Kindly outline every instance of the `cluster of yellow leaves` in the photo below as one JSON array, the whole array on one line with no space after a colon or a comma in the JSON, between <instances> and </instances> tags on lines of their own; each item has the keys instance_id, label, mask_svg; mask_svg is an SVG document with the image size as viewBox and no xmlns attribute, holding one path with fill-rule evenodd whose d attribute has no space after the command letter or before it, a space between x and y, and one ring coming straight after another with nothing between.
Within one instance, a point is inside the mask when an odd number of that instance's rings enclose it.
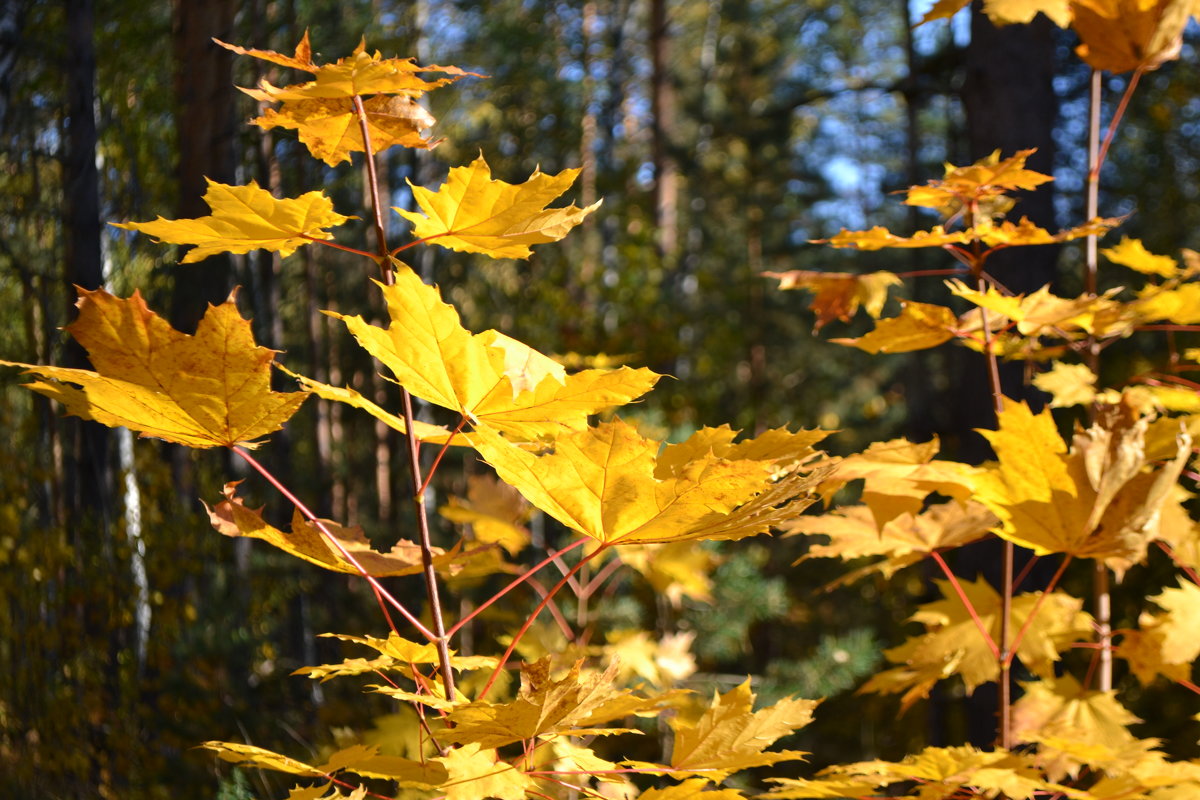
<instances>
[{"instance_id":1,"label":"cluster of yellow leaves","mask_svg":"<svg viewBox=\"0 0 1200 800\"><path fill-rule=\"evenodd\" d=\"M79 290L79 316L66 329L87 351L96 371L6 362L54 382L36 381L26 387L62 403L71 414L111 426L125 426L143 435L194 447L253 447L257 439L280 429L308 396L307 392L277 392L270 390L270 369L275 352L254 344L249 322L239 315L232 297L220 306L210 306L193 336L179 332L148 308L138 292L128 299L117 298L102 290Z\"/></svg>"},{"instance_id":2,"label":"cluster of yellow leaves","mask_svg":"<svg viewBox=\"0 0 1200 800\"><path fill-rule=\"evenodd\" d=\"M859 691L902 695L901 707L905 709L926 696L937 682L954 674L961 676L968 691L983 683L995 680L1000 673L996 655L981 634L978 625L945 581L935 581L946 598L922 606L910 619L927 627L925 633L884 652L888 660L900 666L875 674ZM1043 597L1040 591L1016 596L1012 601L1011 622L1016 630L1025 629L1025 634L1016 647L1016 655L1034 674L1050 676L1060 652L1074 642L1091 636L1091 617L1081 610L1083 601L1061 592L1054 592ZM1002 597L982 579L960 582L962 589L992 642L1000 640Z\"/></svg>"}]
</instances>

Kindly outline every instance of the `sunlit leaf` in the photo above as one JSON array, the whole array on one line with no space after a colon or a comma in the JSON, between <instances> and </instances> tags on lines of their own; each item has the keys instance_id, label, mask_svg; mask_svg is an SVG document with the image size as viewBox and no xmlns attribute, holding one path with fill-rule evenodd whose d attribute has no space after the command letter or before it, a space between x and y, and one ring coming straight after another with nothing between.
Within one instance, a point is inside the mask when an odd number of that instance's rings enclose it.
<instances>
[{"instance_id":1,"label":"sunlit leaf","mask_svg":"<svg viewBox=\"0 0 1200 800\"><path fill-rule=\"evenodd\" d=\"M870 316L878 318L888 297L888 291L891 286L901 285L902 281L894 273L883 271L862 274L821 272L802 270L794 270L786 272L764 272L762 276L779 279L780 290L805 289L814 294L810 307L817 316L814 332L833 320L849 321L861 304Z\"/></svg>"},{"instance_id":2,"label":"sunlit leaf","mask_svg":"<svg viewBox=\"0 0 1200 800\"><path fill-rule=\"evenodd\" d=\"M997 199L1008 193L1019 190L1028 191L1054 179L1048 175L1027 169L1024 164L1035 149L1020 150L1007 158L1001 158L999 149L968 166L945 165L945 175L939 180L930 180L927 184L908 188L905 202L909 205L936 209L946 218L953 217L972 204L983 209L983 218L1004 214L1011 208L1011 201L1005 201L993 208ZM958 232L964 238L957 243L969 242L972 236L965 232ZM982 220L977 218L973 224L979 224Z\"/></svg>"},{"instance_id":3,"label":"sunlit leaf","mask_svg":"<svg viewBox=\"0 0 1200 800\"><path fill-rule=\"evenodd\" d=\"M1152 70L1179 56L1184 28L1195 9L1190 0L1072 0L1073 26L1083 43L1075 50L1081 58L1095 69L1118 73L1139 69Z\"/></svg>"},{"instance_id":4,"label":"sunlit leaf","mask_svg":"<svg viewBox=\"0 0 1200 800\"><path fill-rule=\"evenodd\" d=\"M1129 268L1143 274L1171 278L1176 277L1179 272L1178 260L1170 257L1152 254L1144 246L1140 240L1124 236L1116 246L1099 251L1110 261Z\"/></svg>"},{"instance_id":5,"label":"sunlit leaf","mask_svg":"<svg viewBox=\"0 0 1200 800\"><path fill-rule=\"evenodd\" d=\"M438 513L446 519L459 524L470 524L475 540L487 544L498 544L511 555L516 555L530 543L530 532L524 525L530 518L532 509L516 489L490 476L469 476L467 498L450 497L448 504L439 507Z\"/></svg>"},{"instance_id":6,"label":"sunlit leaf","mask_svg":"<svg viewBox=\"0 0 1200 800\"><path fill-rule=\"evenodd\" d=\"M1055 362L1048 372L1039 373L1033 377L1033 385L1052 396L1050 407L1059 408L1090 404L1096 399L1096 376L1086 365Z\"/></svg>"},{"instance_id":7,"label":"sunlit leaf","mask_svg":"<svg viewBox=\"0 0 1200 800\"><path fill-rule=\"evenodd\" d=\"M562 208L545 208L573 184L580 170L568 169L554 175L546 175L537 170L525 183L514 185L495 179L481 154L469 167L452 168L446 181L436 193L419 186L412 186L413 196L422 211L416 213L395 207L396 212L414 224L414 236L456 251L482 253L495 258L529 258L532 245L560 240L600 205L599 201L584 209L572 205Z\"/></svg>"},{"instance_id":8,"label":"sunlit leaf","mask_svg":"<svg viewBox=\"0 0 1200 800\"><path fill-rule=\"evenodd\" d=\"M877 320L874 330L856 339L844 338L829 340L836 343L855 347L869 353L899 353L932 348L952 339L957 327L957 319L951 310L939 305L909 301L902 304L902 310L900 316Z\"/></svg>"},{"instance_id":9,"label":"sunlit leaf","mask_svg":"<svg viewBox=\"0 0 1200 800\"><path fill-rule=\"evenodd\" d=\"M970 241L970 237L962 231L946 231L939 225L928 231L918 231L909 237L897 236L880 225L865 231L849 231L844 229L829 240L814 240L814 243L827 243L836 248L855 248L860 250L871 251L886 248L909 248L940 247L957 244L964 244Z\"/></svg>"},{"instance_id":10,"label":"sunlit leaf","mask_svg":"<svg viewBox=\"0 0 1200 800\"><path fill-rule=\"evenodd\" d=\"M102 291L79 290L79 317L65 329L87 350L95 371L1 361L3 365L25 367L27 373L60 382L30 382L27 387L61 402L71 414L113 427L124 426L141 434L197 448L220 446L255 446L254 440L279 430L308 396L307 392L280 393L270 390L270 366L276 352L254 344L250 323L239 315L232 297L220 306L210 306L192 336L178 331L147 307L139 292L124 300Z\"/></svg>"},{"instance_id":11,"label":"sunlit leaf","mask_svg":"<svg viewBox=\"0 0 1200 800\"><path fill-rule=\"evenodd\" d=\"M495 750L482 748L477 744L468 744L451 750L444 755L430 759L444 766L449 778L441 785L445 800L484 800L489 797L501 800L525 800L527 791L535 787L533 779L511 765L499 759Z\"/></svg>"},{"instance_id":12,"label":"sunlit leaf","mask_svg":"<svg viewBox=\"0 0 1200 800\"><path fill-rule=\"evenodd\" d=\"M366 152L360 120L352 100L347 98L334 98L291 101L280 110L269 108L252 122L266 131L277 127L297 130L299 138L313 156L331 166L350 160L350 152ZM362 101L372 152L379 153L395 145L424 150L438 143L424 137L422 133L434 125L435 120L430 113L410 97L378 95Z\"/></svg>"},{"instance_id":13,"label":"sunlit leaf","mask_svg":"<svg viewBox=\"0 0 1200 800\"><path fill-rule=\"evenodd\" d=\"M195 263L217 253L245 253L259 249L278 252L285 257L314 240L329 240L334 236L325 229L340 225L353 218L334 213L332 203L321 191L308 192L297 198L277 199L253 181L243 186L231 186L206 179L208 188L203 198L213 212L211 216L190 219L168 220L161 217L151 222L114 223L115 227L147 234L162 242L195 246L182 258L182 263Z\"/></svg>"}]
</instances>

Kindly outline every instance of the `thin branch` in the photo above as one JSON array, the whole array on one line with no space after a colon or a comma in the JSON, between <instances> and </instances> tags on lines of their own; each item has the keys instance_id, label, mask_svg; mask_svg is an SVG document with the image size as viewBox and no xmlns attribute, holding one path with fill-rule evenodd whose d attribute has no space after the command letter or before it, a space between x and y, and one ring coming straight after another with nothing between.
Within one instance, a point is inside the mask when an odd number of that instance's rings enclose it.
<instances>
[{"instance_id":1,"label":"thin branch","mask_svg":"<svg viewBox=\"0 0 1200 800\"><path fill-rule=\"evenodd\" d=\"M289 490L285 487L260 463L241 447L233 447L231 450L257 471L290 502L300 511L303 516L319 530L329 544L339 551L346 560L359 571L360 575L372 586L377 596L384 598L411 624L424 636L431 641L435 639L435 634L426 627L382 586L374 576L370 575L353 554L332 534L321 520Z\"/></svg>"},{"instance_id":2,"label":"thin branch","mask_svg":"<svg viewBox=\"0 0 1200 800\"><path fill-rule=\"evenodd\" d=\"M368 258L372 260L377 260L376 254L350 247L338 243L331 240L321 239L305 234L300 234L300 237L315 243Z\"/></svg>"},{"instance_id":3,"label":"thin branch","mask_svg":"<svg viewBox=\"0 0 1200 800\"><path fill-rule=\"evenodd\" d=\"M1056 587L1066 568L1071 563L1073 556L1068 553L1064 558L1058 569L1046 587L1039 596L1014 639L1006 659L1010 666L1016 651L1044 601Z\"/></svg>"},{"instance_id":4,"label":"thin branch","mask_svg":"<svg viewBox=\"0 0 1200 800\"><path fill-rule=\"evenodd\" d=\"M965 593L957 577L952 572L939 552L935 550L930 554L946 576L982 636L986 644L998 660L1000 656L999 649L973 605Z\"/></svg>"}]
</instances>

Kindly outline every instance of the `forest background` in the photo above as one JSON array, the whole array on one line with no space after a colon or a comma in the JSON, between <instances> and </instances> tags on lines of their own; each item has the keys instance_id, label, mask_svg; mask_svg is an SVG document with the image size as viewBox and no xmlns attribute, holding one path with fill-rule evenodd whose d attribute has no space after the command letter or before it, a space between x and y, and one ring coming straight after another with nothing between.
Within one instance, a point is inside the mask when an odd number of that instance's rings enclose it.
<instances>
[{"instance_id":1,"label":"forest background","mask_svg":"<svg viewBox=\"0 0 1200 800\"><path fill-rule=\"evenodd\" d=\"M138 8L126 2L0 2L0 309L0 358L62 364L78 358L60 328L73 318L74 285L140 291L184 331L239 285L260 343L286 352L289 367L390 403L394 392L364 353L331 336L320 308L379 315L360 305L359 275L331 250L307 248L285 260L264 251L184 266L172 250L100 227L103 221L202 215L203 176L293 195L320 185L343 208L362 206L358 172L323 170L290 137L248 129L257 104L233 89L271 75L212 44L212 37L285 52L310 28L316 51L344 54L365 36L371 48L487 74L430 97L440 147L380 157L392 205L412 205L404 179L428 186L483 148L495 175L510 180L582 166L577 202L605 201L577 235L525 262L486 263L426 248L412 266L445 282L469 329L500 328L547 352L609 355L674 376L632 413L641 426L675 438L726 421L751 433L785 424L841 430L830 450L849 453L892 436L941 437L946 457L981 458L985 452L971 429L990 424L981 363L960 351L877 357L821 341L865 329L835 321L814 338L812 313L760 273L793 269L914 271L943 265L935 251L859 254L805 245L847 227L918 228L917 215L886 194L992 152L1038 147L1030 165L1057 178L1018 209L1051 230L1083 218L1088 71L1072 54L1073 36L1045 22L997 30L979 16L911 28L926 8L894 0L815 2L596 0L592 2L183 2ZM371 716L386 730L389 702L289 675L295 668L332 659L337 649L314 634L377 627L379 614L364 587L212 530L198 498L214 499L236 467L214 452L192 453L83 426L7 380L0 389L0 598L0 787L56 797L247 797L279 791L189 748L213 736L314 752ZM879 648L896 643L912 602L931 593L924 576L821 590L836 574L821 560L792 566L804 543L785 539L709 549L712 601L686 596L675 606L619 590L599 609L611 626L695 630L693 689L726 688L753 674L761 696L826 696L819 747L796 737L817 765L873 755L892 756L971 735L987 743L992 719L969 714L954 692L938 692L897 726L894 698L854 698L855 714L837 714L840 697L879 667ZM1110 155L1100 208L1156 253L1200 245L1200 75L1193 24L1179 60L1145 76ZM357 521L381 545L411 533L393 489L404 469L398 436L371 421L313 401L262 456L324 515ZM1009 266L1016 292L1078 273L1079 253L1050 246ZM1159 731L1187 731L1190 709L1158 712ZM1173 756L1195 757L1194 734L1167 738ZM969 578L989 554L967 550L955 566ZM435 503L466 492L466 463ZM1153 690L1133 691L1126 701L1155 705ZM1125 79L1112 78L1107 97L1118 98ZM453 542L456 528L443 519L439 534ZM942 289L935 277L908 294ZM1036 401L1011 373L1009 388Z\"/></svg>"}]
</instances>

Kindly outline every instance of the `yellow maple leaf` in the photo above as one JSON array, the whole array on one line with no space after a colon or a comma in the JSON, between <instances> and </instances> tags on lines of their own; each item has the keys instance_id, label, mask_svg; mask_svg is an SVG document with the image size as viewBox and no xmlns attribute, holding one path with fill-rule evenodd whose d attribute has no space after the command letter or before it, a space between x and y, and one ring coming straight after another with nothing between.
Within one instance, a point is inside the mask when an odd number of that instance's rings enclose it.
<instances>
[{"instance_id":1,"label":"yellow maple leaf","mask_svg":"<svg viewBox=\"0 0 1200 800\"><path fill-rule=\"evenodd\" d=\"M291 533L286 533L267 523L259 510L249 509L235 493L240 480L226 484L223 491L225 499L211 507L206 505L211 523L218 532L231 537L243 536L260 539L298 558L332 571L357 575L361 572L336 546L327 541L323 533L296 510L293 516ZM401 540L386 553L375 551L359 526L349 528L322 519L324 525L367 573L375 577L385 577L418 574L422 569L421 547L413 541ZM471 559L472 555L434 547L434 563L439 569L453 573L462 568L459 562Z\"/></svg>"},{"instance_id":2,"label":"yellow maple leaf","mask_svg":"<svg viewBox=\"0 0 1200 800\"><path fill-rule=\"evenodd\" d=\"M1050 370L1038 374L1033 377L1033 383L1038 389L1051 395L1052 399L1050 403L1050 408L1060 408L1091 404L1096 399L1096 375L1084 364L1070 364L1056 360Z\"/></svg>"},{"instance_id":3,"label":"yellow maple leaf","mask_svg":"<svg viewBox=\"0 0 1200 800\"><path fill-rule=\"evenodd\" d=\"M1052 233L1023 217L1018 223L1003 221L998 224L986 220L978 223L965 233L983 242L989 247L1042 245L1066 242L1094 235L1099 236L1122 222L1123 218L1097 218L1078 226Z\"/></svg>"},{"instance_id":4,"label":"yellow maple leaf","mask_svg":"<svg viewBox=\"0 0 1200 800\"><path fill-rule=\"evenodd\" d=\"M276 352L254 344L249 322L239 315L232 297L220 306L210 306L193 336L179 332L148 308L138 292L124 300L102 291L79 290L79 317L65 329L87 350L96 371L0 361L3 365L24 367L27 373L64 382L32 382L27 387L62 403L71 414L113 427L124 426L141 434L197 448L220 446L255 446L254 440L280 429L308 396L307 392L280 393L270 390L270 366Z\"/></svg>"},{"instance_id":5,"label":"yellow maple leaf","mask_svg":"<svg viewBox=\"0 0 1200 800\"><path fill-rule=\"evenodd\" d=\"M468 488L466 500L451 495L447 504L439 507L438 513L446 519L459 524L470 524L475 540L487 544L498 544L511 555L516 555L530 543L530 532L524 525L530 518L532 509L516 489L490 476L468 476Z\"/></svg>"},{"instance_id":6,"label":"yellow maple leaf","mask_svg":"<svg viewBox=\"0 0 1200 800\"><path fill-rule=\"evenodd\" d=\"M1170 587L1149 599L1163 609L1163 614L1145 615L1141 623L1142 630L1155 630L1162 638L1162 661L1169 664L1190 664L1200 657L1200 587L1193 583L1181 579L1179 588Z\"/></svg>"},{"instance_id":7,"label":"yellow maple leaf","mask_svg":"<svg viewBox=\"0 0 1200 800\"><path fill-rule=\"evenodd\" d=\"M1070 0L984 0L983 11L992 23L998 26L1015 23L1029 23L1039 12L1044 14L1060 28L1066 28L1071 22ZM970 4L970 0L939 0L922 18L919 24L924 24L933 20L949 18Z\"/></svg>"},{"instance_id":8,"label":"yellow maple leaf","mask_svg":"<svg viewBox=\"0 0 1200 800\"><path fill-rule=\"evenodd\" d=\"M742 800L747 796L735 789L729 788L713 789L705 792L705 786L709 785L707 781L697 778L693 778L669 787L648 789L637 796L638 800L693 800L703 794L702 800Z\"/></svg>"},{"instance_id":9,"label":"yellow maple leaf","mask_svg":"<svg viewBox=\"0 0 1200 800\"><path fill-rule=\"evenodd\" d=\"M1184 28L1194 10L1192 0L1071 0L1074 17L1072 26L1083 41L1076 51L1083 60L1096 69L1119 73L1135 70L1152 70L1179 56Z\"/></svg>"},{"instance_id":10,"label":"yellow maple leaf","mask_svg":"<svg viewBox=\"0 0 1200 800\"><path fill-rule=\"evenodd\" d=\"M1124 236L1116 246L1099 251L1110 261L1147 275L1155 275L1170 279L1178 276L1180 271L1177 260L1169 256L1155 255L1146 249L1140 240Z\"/></svg>"},{"instance_id":11,"label":"yellow maple leaf","mask_svg":"<svg viewBox=\"0 0 1200 800\"><path fill-rule=\"evenodd\" d=\"M549 209L545 206L564 193L576 179L580 169L566 169L556 175L546 175L537 170L523 184L511 184L491 178L491 170L481 154L470 166L452 168L445 183L436 192L410 184L420 212L394 208L396 212L414 224L414 236L456 251L482 253L494 258L529 258L532 245L560 240L600 205L600 201L582 209L572 206Z\"/></svg>"},{"instance_id":12,"label":"yellow maple leaf","mask_svg":"<svg viewBox=\"0 0 1200 800\"><path fill-rule=\"evenodd\" d=\"M1175 324L1200 324L1200 283L1191 282L1179 284L1174 282L1164 284L1147 286L1138 291L1137 297L1131 304L1132 310L1141 322L1168 321Z\"/></svg>"},{"instance_id":13,"label":"yellow maple leaf","mask_svg":"<svg viewBox=\"0 0 1200 800\"><path fill-rule=\"evenodd\" d=\"M648 631L623 629L606 632L607 643L603 648L603 654L608 662L617 664L617 679L624 683L636 677L660 687L670 686L696 673L697 664L690 648L695 638L695 632L668 634L657 640Z\"/></svg>"},{"instance_id":14,"label":"yellow maple leaf","mask_svg":"<svg viewBox=\"0 0 1200 800\"><path fill-rule=\"evenodd\" d=\"M1056 552L1106 560L1119 569L1144 557L1147 542L1156 534L1160 510L1190 451L1190 437L1180 431L1170 463L1156 468L1148 465L1143 442L1149 418L1135 419L1119 408L1103 411L1095 425L1075 436L1073 452L1068 453L1048 409L1035 416L1023 403L1009 402L1001 413L999 431L981 431L997 453L998 464L977 479L977 498L991 509L1003 523L997 534L1041 554Z\"/></svg>"},{"instance_id":15,"label":"yellow maple leaf","mask_svg":"<svg viewBox=\"0 0 1200 800\"><path fill-rule=\"evenodd\" d=\"M331 166L350 160L350 152L366 152L359 118L353 100L344 98L296 100L285 104L281 110L269 108L252 122L266 131L278 127L297 130L299 138L313 156ZM377 95L362 102L372 151L378 153L396 145L417 149L429 149L439 142L424 137L422 131L434 126L435 120L430 113L410 97L402 96Z\"/></svg>"},{"instance_id":16,"label":"yellow maple leaf","mask_svg":"<svg viewBox=\"0 0 1200 800\"><path fill-rule=\"evenodd\" d=\"M898 570L922 560L935 550L959 546L983 538L997 523L995 516L980 504L973 502L963 504L952 502L931 505L919 514L905 512L879 526L874 512L866 506L845 506L827 514L801 516L784 527L785 535L819 535L827 537L828 543L812 543L802 560L813 558L838 558L848 561L864 557L883 557L878 561L847 576L845 580L853 580L874 572L890 577Z\"/></svg>"},{"instance_id":17,"label":"yellow maple leaf","mask_svg":"<svg viewBox=\"0 0 1200 800\"><path fill-rule=\"evenodd\" d=\"M819 701L786 697L772 706L757 711L753 710L754 696L748 680L723 695L714 694L711 706L694 722L673 718L669 723L674 732L674 744L669 762L673 775L693 775L719 783L735 771L803 758L805 752L788 750L773 752L764 751L777 740L809 724Z\"/></svg>"},{"instance_id":18,"label":"yellow maple leaf","mask_svg":"<svg viewBox=\"0 0 1200 800\"><path fill-rule=\"evenodd\" d=\"M836 248L855 248L860 250L871 251L887 248L908 248L942 247L949 245L969 243L970 237L963 231L947 231L941 226L936 226L929 231L919 231L908 237L897 236L884 227L877 226L865 231L849 231L844 229L828 240L813 240L813 243L827 243Z\"/></svg>"},{"instance_id":19,"label":"yellow maple leaf","mask_svg":"<svg viewBox=\"0 0 1200 800\"><path fill-rule=\"evenodd\" d=\"M874 675L859 691L891 694L905 692L902 709L925 696L937 681L951 674L960 674L969 693L977 685L996 679L999 673L996 657L961 601L944 580L935 580L945 599L922 605L910 619L926 626L927 632L885 652L888 660L901 666ZM1091 617L1081 610L1083 601L1061 592L1053 592L1042 599L1040 592L1019 595L1012 600L1011 624L1016 631L1022 629L1035 608L1037 612L1017 647L1017 656L1025 666L1037 675L1050 675L1062 649L1091 635ZM975 581L959 580L961 587L993 642L998 641L1002 624L1000 595L981 578Z\"/></svg>"},{"instance_id":20,"label":"yellow maple leaf","mask_svg":"<svg viewBox=\"0 0 1200 800\"><path fill-rule=\"evenodd\" d=\"M247 55L279 65L294 69L312 72L316 70L317 66L312 59L312 50L308 31L306 30L291 57L274 51L248 48L230 44L214 39L217 44L239 55Z\"/></svg>"},{"instance_id":21,"label":"yellow maple leaf","mask_svg":"<svg viewBox=\"0 0 1200 800\"><path fill-rule=\"evenodd\" d=\"M766 509L747 502L763 496L769 497L769 508L784 508L810 494L815 480L800 475L781 498L771 494L771 462L742 459L730 460L711 455L681 464L668 475L658 477L656 458L662 443L640 436L633 427L617 419L577 432L562 434L554 441L553 450L538 454L513 445L484 425L475 430L474 446L505 482L517 487L530 502L564 524L604 544L646 543L708 538L735 539L763 532L776 522Z\"/></svg>"},{"instance_id":22,"label":"yellow maple leaf","mask_svg":"<svg viewBox=\"0 0 1200 800\"><path fill-rule=\"evenodd\" d=\"M701 602L713 602L711 574L718 564L717 555L706 549L700 548L689 542L671 542L663 544L627 545L622 547L619 554L620 559L642 575L656 592L666 598L674 608L679 608L685 596Z\"/></svg>"},{"instance_id":23,"label":"yellow maple leaf","mask_svg":"<svg viewBox=\"0 0 1200 800\"><path fill-rule=\"evenodd\" d=\"M899 353L932 348L954 338L958 321L951 310L942 306L909 301L902 303L902 312L895 317L878 320L873 330L860 337L831 339L835 343L855 347L869 353Z\"/></svg>"},{"instance_id":24,"label":"yellow maple leaf","mask_svg":"<svg viewBox=\"0 0 1200 800\"><path fill-rule=\"evenodd\" d=\"M937 209L946 219L954 216L973 204L980 209L980 217L987 218L1004 214L1012 207L1012 201L1001 196L1016 190L1031 190L1054 179L1050 176L1025 168L1026 161L1036 150L1020 150L1007 158L1001 159L999 149L970 165L958 166L946 163L943 177L923 185L910 187L907 191L906 204ZM958 232L963 238L959 243L969 242L972 237L966 232ZM984 220L976 218L973 224L979 224Z\"/></svg>"},{"instance_id":25,"label":"yellow maple leaf","mask_svg":"<svg viewBox=\"0 0 1200 800\"><path fill-rule=\"evenodd\" d=\"M546 657L521 666L521 687L516 698L507 704L478 701L455 707L447 716L453 726L439 735L449 741L492 748L542 737L604 735L628 732L626 727L597 727L602 724L641 711L658 708L662 697L644 697L614 685L618 667L614 662L603 672L582 670L580 661L575 662L561 679L553 677L551 657Z\"/></svg>"},{"instance_id":26,"label":"yellow maple leaf","mask_svg":"<svg viewBox=\"0 0 1200 800\"><path fill-rule=\"evenodd\" d=\"M493 330L474 335L462 327L455 307L443 302L436 288L427 285L405 265L399 265L393 286L381 286L392 323L386 330L369 324L360 317L327 312L343 321L362 347L379 359L414 396L457 412L472 420L526 439L584 428L588 416L609 407L622 405L647 392L660 376L647 369L588 370L568 375L560 365L532 348Z\"/></svg>"},{"instance_id":27,"label":"yellow maple leaf","mask_svg":"<svg viewBox=\"0 0 1200 800\"><path fill-rule=\"evenodd\" d=\"M892 272L880 271L864 274L822 272L803 270L793 270L786 272L762 272L763 277L778 278L780 290L805 289L814 293L811 307L817 317L814 332L835 319L849 321L861 304L870 316L878 318L887 299L889 287L902 284L901 279Z\"/></svg>"},{"instance_id":28,"label":"yellow maple leaf","mask_svg":"<svg viewBox=\"0 0 1200 800\"><path fill-rule=\"evenodd\" d=\"M195 263L217 253L245 253L258 249L274 251L286 257L298 248L315 240L328 240L334 237L325 228L340 225L352 218L333 212L332 202L322 192L312 191L295 198L277 199L253 181L243 186L231 186L206 179L208 187L203 198L214 214L193 219L168 220L161 217L149 222L113 223L114 227L142 232L166 243L195 246L182 258L182 263Z\"/></svg>"},{"instance_id":29,"label":"yellow maple leaf","mask_svg":"<svg viewBox=\"0 0 1200 800\"><path fill-rule=\"evenodd\" d=\"M525 800L527 791L536 788L532 778L499 758L495 750L472 743L451 750L442 756L435 757L430 760L444 766L449 778L440 785L445 800L483 800L490 797L499 800Z\"/></svg>"},{"instance_id":30,"label":"yellow maple leaf","mask_svg":"<svg viewBox=\"0 0 1200 800\"><path fill-rule=\"evenodd\" d=\"M1052 294L1048 285L1028 295L1005 296L991 286L981 292L957 280L945 282L951 293L979 306L995 312L1014 323L1019 333L1026 336L1057 334L1074 330L1093 332L1095 319L1112 313L1119 304L1110 299L1115 290L1100 296L1085 294L1075 298L1063 298Z\"/></svg>"}]
</instances>

